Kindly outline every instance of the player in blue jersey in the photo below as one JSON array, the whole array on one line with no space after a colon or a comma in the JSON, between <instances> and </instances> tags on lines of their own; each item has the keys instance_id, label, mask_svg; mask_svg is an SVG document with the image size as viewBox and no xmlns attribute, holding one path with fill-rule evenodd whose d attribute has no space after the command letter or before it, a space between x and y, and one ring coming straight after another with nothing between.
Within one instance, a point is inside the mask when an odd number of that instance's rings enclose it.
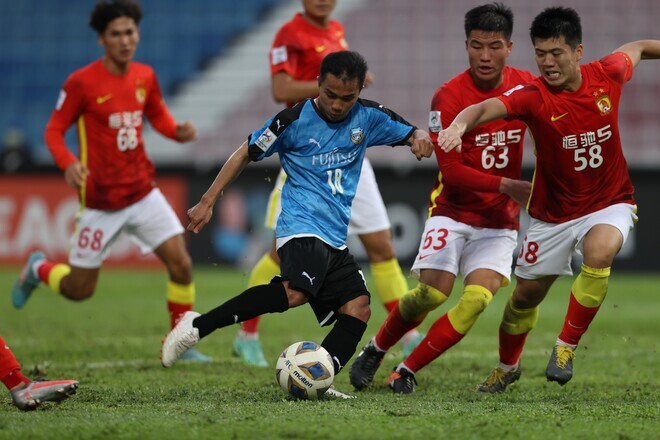
<instances>
[{"instance_id":1,"label":"player in blue jersey","mask_svg":"<svg viewBox=\"0 0 660 440\"><path fill-rule=\"evenodd\" d=\"M166 367L172 366L179 355L216 329L240 322L265 313L283 312L306 303L310 304L322 326L336 323L321 344L333 358L335 373L339 372L352 356L366 328L370 313L370 297L361 271L345 244L352 200L355 194L366 147L378 145L409 145L417 158L431 157L434 147L427 132L413 126L398 115L375 102L359 99L367 69L365 60L357 52L341 51L326 55L321 65L319 80L319 97L303 101L280 112L254 133L232 154L198 204L188 211L190 222L187 229L197 234L210 220L214 205L224 190L251 161L258 161L277 152L288 177L282 191L282 209L276 229L277 252L281 260L281 275L268 284L251 288L204 315L189 311L168 335L163 344L161 363Z\"/></svg>"}]
</instances>

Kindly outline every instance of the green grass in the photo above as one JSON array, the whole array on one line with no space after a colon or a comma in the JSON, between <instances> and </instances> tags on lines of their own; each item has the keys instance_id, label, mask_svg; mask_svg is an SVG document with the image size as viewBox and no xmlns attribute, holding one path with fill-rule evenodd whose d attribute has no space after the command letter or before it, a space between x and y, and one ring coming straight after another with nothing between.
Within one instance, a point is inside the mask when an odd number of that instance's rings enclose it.
<instances>
[{"instance_id":1,"label":"green grass","mask_svg":"<svg viewBox=\"0 0 660 440\"><path fill-rule=\"evenodd\" d=\"M658 438L660 431L657 339L660 332L658 317L660 276L613 275L608 297L577 352L574 379L564 387L545 381L544 373L549 353L563 321L571 280L559 280L543 304L538 326L529 337L524 356L524 371L521 381L501 396L480 396L472 391L497 363L497 326L511 286L499 293L468 336L460 344L417 374L417 392L409 396L395 396L383 385L389 370L401 360L398 350L388 354L372 388L352 401L292 401L284 396L275 382L274 368L258 369L244 367L231 354L231 344L238 326L218 331L201 342L198 348L216 359L208 365L178 364L166 371L158 361L160 341L168 329L164 298L165 276L162 271L130 271L104 270L95 296L84 303L70 303L41 287L22 311L11 308L8 292L18 269L0 269L0 288L7 294L0 302L0 331L29 374L35 368L47 371L49 378L77 378L81 383L78 394L62 405L46 405L33 413L22 413L12 406L7 393L0 403L0 439L54 438L174 438L338 438L346 439L479 438L589 438L622 439ZM282 315L269 315L262 320L261 339L271 365L284 347L297 340L321 341L328 330L320 328L306 305ZM241 272L215 268L195 270L198 295L197 310L206 311L241 291L247 276ZM376 299L370 324L363 342L373 335L386 315ZM457 301L457 288L452 299L423 323L422 331ZM335 381L339 390L351 391L346 370Z\"/></svg>"}]
</instances>

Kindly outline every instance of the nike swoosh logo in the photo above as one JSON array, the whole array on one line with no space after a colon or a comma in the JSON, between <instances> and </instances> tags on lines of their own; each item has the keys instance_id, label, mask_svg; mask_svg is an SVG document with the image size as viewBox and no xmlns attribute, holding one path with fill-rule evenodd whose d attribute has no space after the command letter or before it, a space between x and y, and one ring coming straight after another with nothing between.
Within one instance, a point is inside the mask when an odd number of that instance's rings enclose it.
<instances>
[{"instance_id":1,"label":"nike swoosh logo","mask_svg":"<svg viewBox=\"0 0 660 440\"><path fill-rule=\"evenodd\" d=\"M315 47L315 51L318 53L320 53L326 50L326 46L324 45L320 45L322 46L317 46Z\"/></svg>"},{"instance_id":2,"label":"nike swoosh logo","mask_svg":"<svg viewBox=\"0 0 660 440\"><path fill-rule=\"evenodd\" d=\"M422 260L430 256L435 255L433 254L428 254L424 255L420 255L418 259L421 260Z\"/></svg>"},{"instance_id":3,"label":"nike swoosh logo","mask_svg":"<svg viewBox=\"0 0 660 440\"><path fill-rule=\"evenodd\" d=\"M551 121L554 122L562 118L568 114L570 112L567 112L563 114L558 116L551 115Z\"/></svg>"},{"instance_id":4,"label":"nike swoosh logo","mask_svg":"<svg viewBox=\"0 0 660 440\"><path fill-rule=\"evenodd\" d=\"M96 100L97 104L102 104L112 98L112 94L109 94L104 96L99 97L98 96Z\"/></svg>"}]
</instances>

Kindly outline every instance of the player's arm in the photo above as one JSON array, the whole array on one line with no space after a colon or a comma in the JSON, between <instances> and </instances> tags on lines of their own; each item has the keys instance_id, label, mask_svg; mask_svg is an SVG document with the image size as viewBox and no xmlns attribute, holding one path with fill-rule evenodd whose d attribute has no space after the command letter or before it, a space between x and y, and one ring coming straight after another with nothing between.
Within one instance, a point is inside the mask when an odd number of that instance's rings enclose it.
<instances>
[{"instance_id":1,"label":"player's arm","mask_svg":"<svg viewBox=\"0 0 660 440\"><path fill-rule=\"evenodd\" d=\"M640 40L638 41L632 42L625 44L614 51L615 52L623 52L627 54L632 61L634 68L638 65L641 60L648 59L660 59L660 40Z\"/></svg>"},{"instance_id":2,"label":"player's arm","mask_svg":"<svg viewBox=\"0 0 660 440\"><path fill-rule=\"evenodd\" d=\"M234 152L220 170L212 184L204 194L198 203L187 211L188 216L190 221L187 227L188 230L197 233L209 222L212 216L214 206L217 201L222 195L225 188L236 179L250 162L250 158L248 152L248 142L246 141Z\"/></svg>"},{"instance_id":3,"label":"player's arm","mask_svg":"<svg viewBox=\"0 0 660 440\"><path fill-rule=\"evenodd\" d=\"M508 114L507 109L503 102L497 98L489 98L479 103L467 107L458 114L449 127L438 134L438 146L444 151L450 151L454 149L461 150L462 143L461 138L465 132L472 130L476 126L495 120L507 117Z\"/></svg>"},{"instance_id":4,"label":"player's arm","mask_svg":"<svg viewBox=\"0 0 660 440\"><path fill-rule=\"evenodd\" d=\"M319 95L318 80L307 81L295 80L292 76L285 72L277 72L271 78L271 90L273 98L277 103L298 102L308 98L313 98Z\"/></svg>"},{"instance_id":5,"label":"player's arm","mask_svg":"<svg viewBox=\"0 0 660 440\"><path fill-rule=\"evenodd\" d=\"M434 151L434 145L428 133L424 130L417 128L412 132L410 137L405 141L405 144L411 147L411 151L416 157L418 161L425 157L431 157Z\"/></svg>"},{"instance_id":6,"label":"player's arm","mask_svg":"<svg viewBox=\"0 0 660 440\"><path fill-rule=\"evenodd\" d=\"M54 159L55 163L64 173L66 183L77 190L81 189L89 172L88 168L77 159L69 150L66 145L65 136L66 132L77 118L81 115L84 101L81 87L75 79L70 77L63 86L56 105L46 126L45 133L45 142Z\"/></svg>"}]
</instances>

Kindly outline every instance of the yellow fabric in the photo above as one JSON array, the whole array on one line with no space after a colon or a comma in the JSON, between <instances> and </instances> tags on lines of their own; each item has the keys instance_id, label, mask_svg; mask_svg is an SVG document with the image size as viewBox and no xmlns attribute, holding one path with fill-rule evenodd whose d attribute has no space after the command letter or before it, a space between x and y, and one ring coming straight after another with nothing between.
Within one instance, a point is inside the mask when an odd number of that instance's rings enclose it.
<instances>
[{"instance_id":1,"label":"yellow fabric","mask_svg":"<svg viewBox=\"0 0 660 440\"><path fill-rule=\"evenodd\" d=\"M280 267L271 257L267 252L257 263L251 271L248 282L248 288L260 285L269 284L274 277L280 274Z\"/></svg>"},{"instance_id":2,"label":"yellow fabric","mask_svg":"<svg viewBox=\"0 0 660 440\"><path fill-rule=\"evenodd\" d=\"M572 287L572 292L578 303L585 307L594 308L601 305L607 293L608 288L608 284L611 268L609 267L601 269L592 268L582 263L582 268L581 272L575 280Z\"/></svg>"},{"instance_id":3,"label":"yellow fabric","mask_svg":"<svg viewBox=\"0 0 660 440\"><path fill-rule=\"evenodd\" d=\"M382 303L385 304L398 300L408 292L408 285L397 259L394 258L386 261L371 264L371 269L377 293Z\"/></svg>"},{"instance_id":4,"label":"yellow fabric","mask_svg":"<svg viewBox=\"0 0 660 440\"><path fill-rule=\"evenodd\" d=\"M195 300L195 287L194 282L186 285L175 283L171 281L168 281L167 288L167 300L170 302L181 305L192 305Z\"/></svg>"},{"instance_id":5,"label":"yellow fabric","mask_svg":"<svg viewBox=\"0 0 660 440\"><path fill-rule=\"evenodd\" d=\"M448 318L451 324L457 332L465 335L474 324L479 316L486 308L494 296L489 290L482 286L476 285L466 285L463 294L456 306L448 311Z\"/></svg>"},{"instance_id":6,"label":"yellow fabric","mask_svg":"<svg viewBox=\"0 0 660 440\"><path fill-rule=\"evenodd\" d=\"M70 266L65 264L56 264L50 271L48 277L48 283L49 288L58 294L61 294L60 284L63 278L68 275L71 271Z\"/></svg>"},{"instance_id":7,"label":"yellow fabric","mask_svg":"<svg viewBox=\"0 0 660 440\"><path fill-rule=\"evenodd\" d=\"M88 156L88 146L86 130L84 116L80 116L78 120L79 147L80 158L81 164L87 166ZM86 205L86 184L83 184L80 190L80 209L82 210Z\"/></svg>"},{"instance_id":8,"label":"yellow fabric","mask_svg":"<svg viewBox=\"0 0 660 440\"><path fill-rule=\"evenodd\" d=\"M409 291L400 299L398 307L403 319L408 322L415 322L419 321L429 312L437 308L448 299L447 295L436 289L431 286L419 283L415 288Z\"/></svg>"},{"instance_id":9,"label":"yellow fabric","mask_svg":"<svg viewBox=\"0 0 660 440\"><path fill-rule=\"evenodd\" d=\"M501 328L507 333L513 335L517 335L526 333L533 329L538 321L539 313L539 306L528 309L516 309L512 304L512 298L510 298L505 308L501 324Z\"/></svg>"}]
</instances>

